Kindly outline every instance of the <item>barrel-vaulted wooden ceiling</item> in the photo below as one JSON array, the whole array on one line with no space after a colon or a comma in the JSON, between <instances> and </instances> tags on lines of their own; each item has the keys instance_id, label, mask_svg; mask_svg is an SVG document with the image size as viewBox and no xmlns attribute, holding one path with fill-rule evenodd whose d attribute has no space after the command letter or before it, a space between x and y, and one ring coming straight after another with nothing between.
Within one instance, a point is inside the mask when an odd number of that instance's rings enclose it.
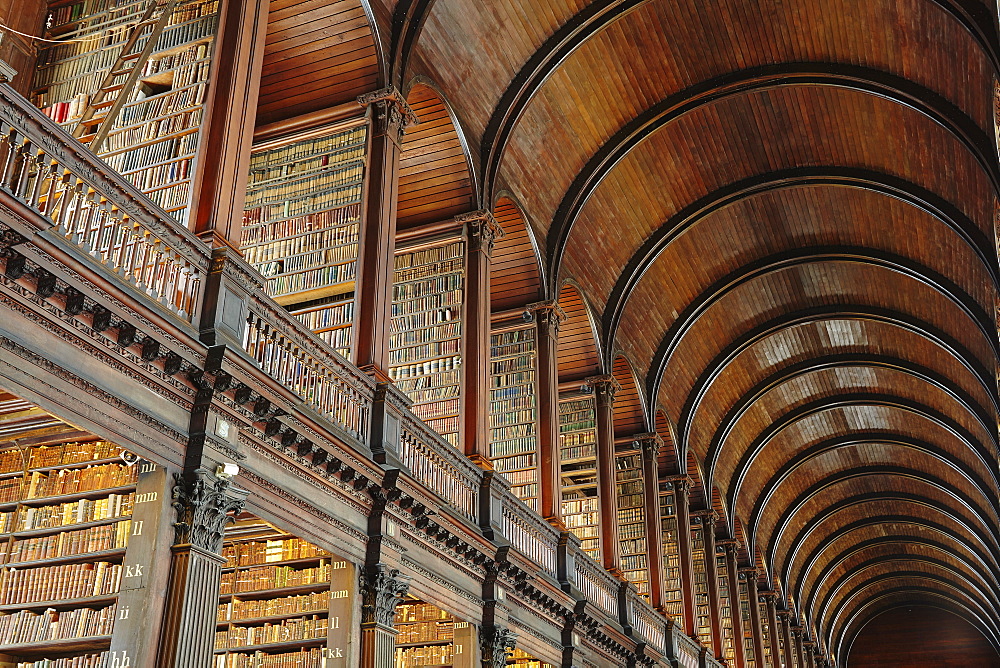
<instances>
[{"instance_id":1,"label":"barrel-vaulted wooden ceiling","mask_svg":"<svg viewBox=\"0 0 1000 668\"><path fill-rule=\"evenodd\" d=\"M377 86L395 85L426 118L404 142L400 224L410 226L473 208L493 208L512 234L498 247L493 306L506 308L541 299L559 299L568 313L559 367L566 381L601 372L639 380L621 424L666 434L677 449L662 464L698 474L706 506L726 509L720 530L745 538L748 552L828 654L840 661L863 623L891 607L921 602L956 611L1000 648L1000 564L997 445L997 253L995 221L1000 180L994 122L994 81L1000 62L996 2L976 0L272 0L259 119L262 123L348 101Z\"/></svg>"}]
</instances>

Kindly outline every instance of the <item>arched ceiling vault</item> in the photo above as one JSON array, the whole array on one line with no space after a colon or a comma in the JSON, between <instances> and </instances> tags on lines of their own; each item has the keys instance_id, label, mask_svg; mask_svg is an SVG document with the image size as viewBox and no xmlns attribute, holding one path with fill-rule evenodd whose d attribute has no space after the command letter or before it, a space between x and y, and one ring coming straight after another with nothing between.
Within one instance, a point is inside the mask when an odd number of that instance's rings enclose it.
<instances>
[{"instance_id":1,"label":"arched ceiling vault","mask_svg":"<svg viewBox=\"0 0 1000 668\"><path fill-rule=\"evenodd\" d=\"M660 473L687 472L727 516L719 531L746 540L746 557L760 555L770 583L806 621L811 633L840 661L864 622L886 609L917 601L954 610L1000 646L1000 534L997 371L1000 352L995 312L1000 282L995 225L1000 178L994 124L994 78L998 70L997 5L989 0L661 0L370 0L385 42L386 82L426 81L450 104L454 122L441 128L463 138L475 174L468 202L490 203L518 229L516 259L533 270L524 295L511 293L519 272L499 267L497 305L530 298L558 299L569 315L559 350L559 377L569 385L600 371L629 377L628 410L615 415L620 433L654 429L672 437ZM417 188L406 190L408 211L424 211ZM420 132L426 143L437 141L430 126Z\"/></svg>"}]
</instances>

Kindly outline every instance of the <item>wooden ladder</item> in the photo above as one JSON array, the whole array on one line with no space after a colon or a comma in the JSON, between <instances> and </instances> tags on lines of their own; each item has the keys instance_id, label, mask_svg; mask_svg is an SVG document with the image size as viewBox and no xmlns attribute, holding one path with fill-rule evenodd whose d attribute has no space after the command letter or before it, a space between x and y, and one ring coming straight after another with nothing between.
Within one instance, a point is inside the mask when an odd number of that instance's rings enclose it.
<instances>
[{"instance_id":1,"label":"wooden ladder","mask_svg":"<svg viewBox=\"0 0 1000 668\"><path fill-rule=\"evenodd\" d=\"M102 82L97 93L90 99L72 135L90 146L94 153L99 151L123 106L128 102L128 94L138 79L173 11L178 0L151 0L143 15L133 26L124 46ZM148 25L153 27L141 51L134 50ZM115 83L116 78L127 74L126 80ZM101 115L98 111L109 107L108 111Z\"/></svg>"}]
</instances>

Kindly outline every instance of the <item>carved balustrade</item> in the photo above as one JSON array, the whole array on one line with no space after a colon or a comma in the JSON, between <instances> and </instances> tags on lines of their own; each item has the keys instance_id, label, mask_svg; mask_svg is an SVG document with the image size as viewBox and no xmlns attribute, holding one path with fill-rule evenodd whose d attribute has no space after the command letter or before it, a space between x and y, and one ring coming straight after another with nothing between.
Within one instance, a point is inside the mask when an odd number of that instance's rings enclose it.
<instances>
[{"instance_id":1,"label":"carved balustrade","mask_svg":"<svg viewBox=\"0 0 1000 668\"><path fill-rule=\"evenodd\" d=\"M502 529L505 537L516 549L539 565L546 574L553 578L557 578L557 547L559 540L559 531L532 511L513 495L508 493L504 498Z\"/></svg>"},{"instance_id":2,"label":"carved balustrade","mask_svg":"<svg viewBox=\"0 0 1000 668\"><path fill-rule=\"evenodd\" d=\"M210 259L209 248L156 205L7 85L3 83L0 87L0 188L51 225L53 231L186 321L191 323L199 312Z\"/></svg>"},{"instance_id":3,"label":"carved balustrade","mask_svg":"<svg viewBox=\"0 0 1000 668\"><path fill-rule=\"evenodd\" d=\"M580 551L575 557L576 573L575 585L585 597L589 601L617 621L619 617L618 612L618 590L621 582L602 567Z\"/></svg>"}]
</instances>

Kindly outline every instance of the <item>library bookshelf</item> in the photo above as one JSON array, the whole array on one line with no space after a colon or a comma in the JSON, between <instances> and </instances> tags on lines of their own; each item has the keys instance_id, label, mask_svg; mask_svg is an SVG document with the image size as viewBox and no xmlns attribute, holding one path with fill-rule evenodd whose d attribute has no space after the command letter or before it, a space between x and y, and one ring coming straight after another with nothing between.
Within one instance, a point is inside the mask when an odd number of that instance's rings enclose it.
<instances>
[{"instance_id":1,"label":"library bookshelf","mask_svg":"<svg viewBox=\"0 0 1000 668\"><path fill-rule=\"evenodd\" d=\"M760 619L762 620L761 629L762 643L764 658L764 663L768 666L773 665L773 658L779 654L772 646L772 641L770 635L770 624L767 623L768 617L767 605L763 600L757 603L759 610Z\"/></svg>"},{"instance_id":2,"label":"library bookshelf","mask_svg":"<svg viewBox=\"0 0 1000 668\"><path fill-rule=\"evenodd\" d=\"M600 542L599 538L600 506L597 491L597 475L596 462L597 450L596 407L593 395L581 392L561 393L559 404L559 428L560 470L562 485L562 518L567 528L581 540L581 549L593 559L600 560Z\"/></svg>"},{"instance_id":3,"label":"library bookshelf","mask_svg":"<svg viewBox=\"0 0 1000 668\"><path fill-rule=\"evenodd\" d=\"M57 43L43 43L33 83L32 100L43 112L77 137L151 199L182 223L186 218L209 85L220 0L180 0L172 6L155 0L56 0L50 3L45 38ZM163 13L161 26L154 19Z\"/></svg>"},{"instance_id":4,"label":"library bookshelf","mask_svg":"<svg viewBox=\"0 0 1000 668\"><path fill-rule=\"evenodd\" d=\"M466 242L460 235L397 244L394 269L389 346L389 372L397 387L413 401L412 412L456 448L460 446L461 372L465 290Z\"/></svg>"},{"instance_id":5,"label":"library bookshelf","mask_svg":"<svg viewBox=\"0 0 1000 668\"><path fill-rule=\"evenodd\" d=\"M619 533L621 568L626 579L636 585L639 594L649 599L649 575L646 540L644 498L644 484L642 470L641 454L636 451L616 455L616 496Z\"/></svg>"},{"instance_id":6,"label":"library bookshelf","mask_svg":"<svg viewBox=\"0 0 1000 668\"><path fill-rule=\"evenodd\" d=\"M338 589L343 584L335 573L349 568L347 562L309 542L293 536L254 516L245 514L226 530L222 555L227 560L223 568L217 619L215 650L215 668L322 668L330 655L331 633L341 627L339 607L352 600L349 589Z\"/></svg>"},{"instance_id":7,"label":"library bookshelf","mask_svg":"<svg viewBox=\"0 0 1000 668\"><path fill-rule=\"evenodd\" d=\"M22 447L10 442L0 452L0 536L3 566L0 575L0 665L6 668L103 666L109 657L126 555L129 548L139 467L136 459L111 442L93 439L62 441L57 434L48 443Z\"/></svg>"},{"instance_id":8,"label":"library bookshelf","mask_svg":"<svg viewBox=\"0 0 1000 668\"><path fill-rule=\"evenodd\" d=\"M682 577L681 573L675 498L672 490L668 483L668 490L660 492L660 515L664 577L664 610L682 629L684 620L683 609Z\"/></svg>"},{"instance_id":9,"label":"library bookshelf","mask_svg":"<svg viewBox=\"0 0 1000 668\"><path fill-rule=\"evenodd\" d=\"M263 275L268 293L306 326L344 357L350 357L355 303L354 296L359 246L359 226L367 150L367 123L359 121L344 126L320 128L257 144L252 152L241 243L246 260Z\"/></svg>"},{"instance_id":10,"label":"library bookshelf","mask_svg":"<svg viewBox=\"0 0 1000 668\"><path fill-rule=\"evenodd\" d=\"M722 644L721 653L728 663L735 660L735 650L734 646L735 638L733 628L733 602L729 591L728 568L725 555L717 553L715 557L719 597L719 615L720 619Z\"/></svg>"},{"instance_id":11,"label":"library bookshelf","mask_svg":"<svg viewBox=\"0 0 1000 668\"><path fill-rule=\"evenodd\" d=\"M519 668L555 668L553 665L542 661L538 659L522 649L515 648L508 657L507 666L516 666Z\"/></svg>"},{"instance_id":12,"label":"library bookshelf","mask_svg":"<svg viewBox=\"0 0 1000 668\"><path fill-rule=\"evenodd\" d=\"M474 651L473 627L467 622L457 619L450 613L431 604L409 596L396 607L394 624L397 631L395 657L395 668L471 668L479 663Z\"/></svg>"},{"instance_id":13,"label":"library bookshelf","mask_svg":"<svg viewBox=\"0 0 1000 668\"><path fill-rule=\"evenodd\" d=\"M538 483L537 386L536 325L530 324L508 327L491 332L490 405L490 459L495 469L512 483L511 492L537 512L539 489Z\"/></svg>"},{"instance_id":14,"label":"library bookshelf","mask_svg":"<svg viewBox=\"0 0 1000 668\"><path fill-rule=\"evenodd\" d=\"M744 665L748 668L757 668L755 654L753 632L751 621L751 610L750 605L757 605L756 601L749 601L749 589L748 584L744 576L746 574L741 574L738 581L739 593L739 610L742 622L743 636L739 641L743 643L744 653Z\"/></svg>"},{"instance_id":15,"label":"library bookshelf","mask_svg":"<svg viewBox=\"0 0 1000 668\"><path fill-rule=\"evenodd\" d=\"M711 616L710 612L708 582L706 563L706 555L703 524L693 522L691 526L692 542L692 562L694 578L694 594L696 613L696 634L703 645L712 652Z\"/></svg>"}]
</instances>

